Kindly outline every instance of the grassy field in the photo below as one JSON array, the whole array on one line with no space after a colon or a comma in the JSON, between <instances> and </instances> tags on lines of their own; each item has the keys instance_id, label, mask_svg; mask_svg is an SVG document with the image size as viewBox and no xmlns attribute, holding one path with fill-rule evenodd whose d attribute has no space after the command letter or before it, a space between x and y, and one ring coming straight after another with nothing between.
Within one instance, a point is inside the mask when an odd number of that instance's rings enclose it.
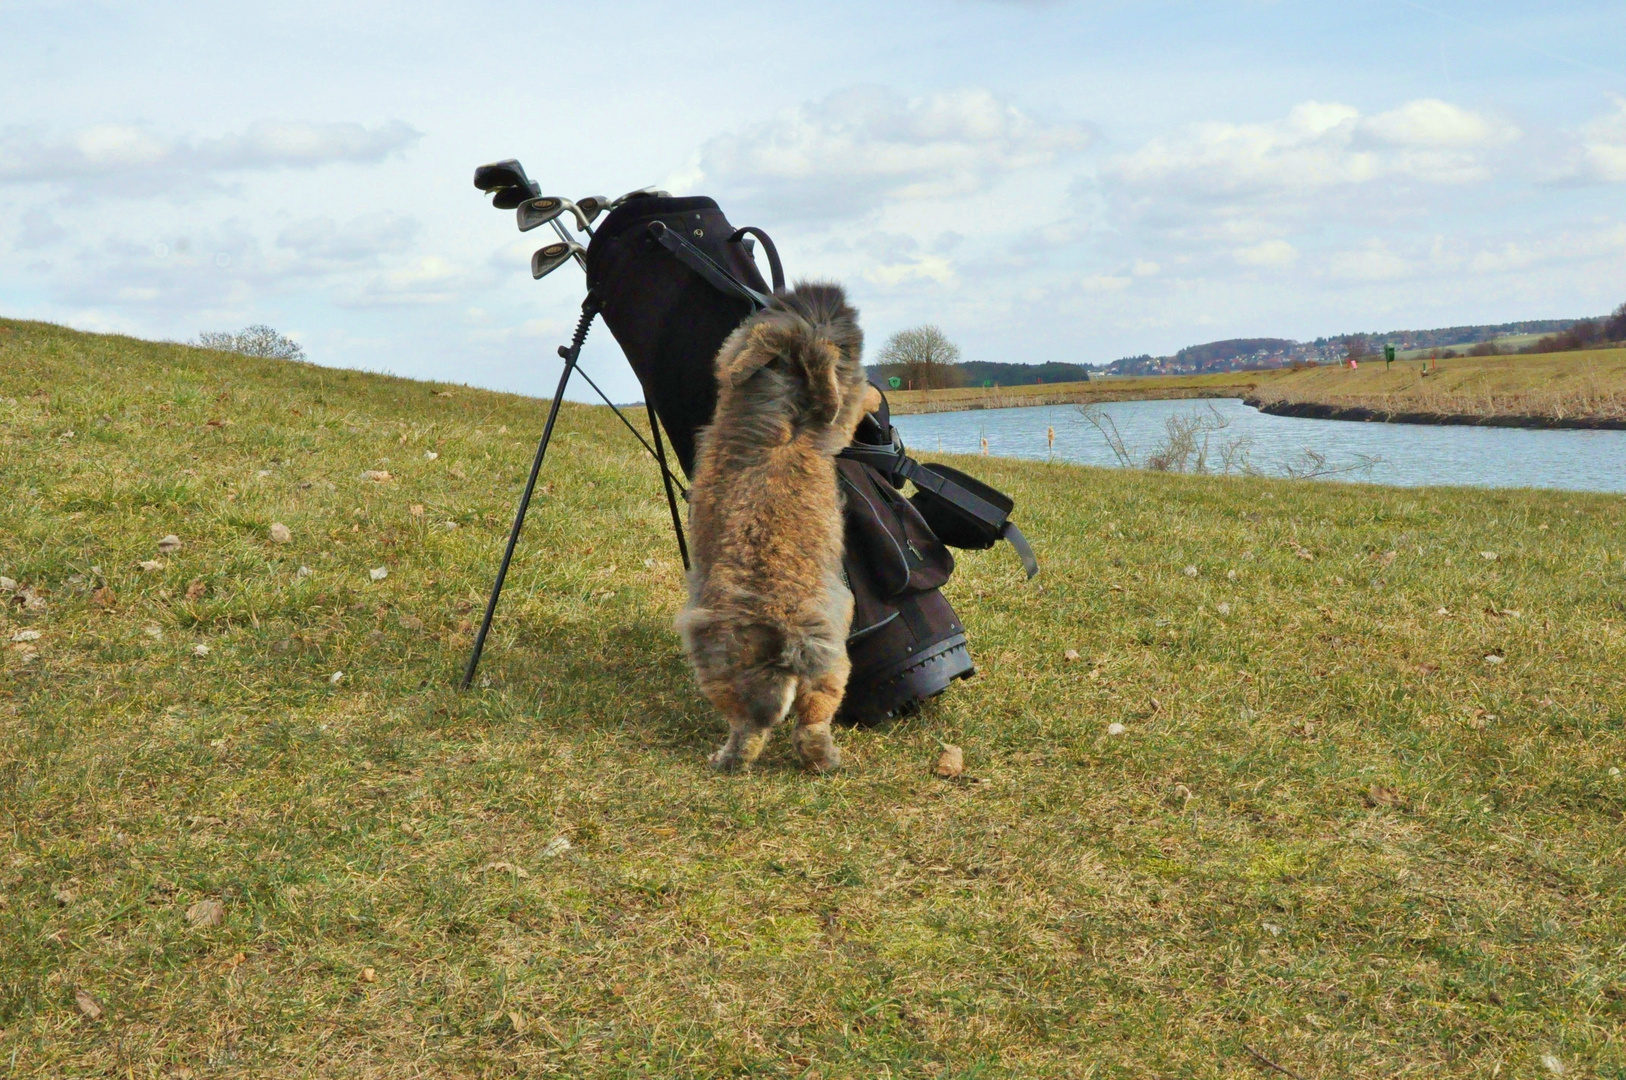
<instances>
[{"instance_id":1,"label":"grassy field","mask_svg":"<svg viewBox=\"0 0 1626 1080\"><path fill-rule=\"evenodd\" d=\"M1284 375L1262 386L1250 397L1264 404L1305 402L1347 408L1453 416L1522 417L1552 420L1597 419L1626 420L1626 348L1561 353L1439 360L1425 377L1423 361L1398 362L1387 368L1381 361L1363 363L1355 372L1343 367L1321 367Z\"/></svg>"},{"instance_id":2,"label":"grassy field","mask_svg":"<svg viewBox=\"0 0 1626 1080\"><path fill-rule=\"evenodd\" d=\"M681 580L655 473L606 410L568 406L475 692L453 689L544 409L529 399L0 321L0 705L0 1069L15 1077L595 1077L1626 1077L1626 685L1626 499L1582 494L1399 489L1144 474L981 458L965 465L1009 492L1046 569L1028 584L1008 550L965 554L948 591L968 626L982 672L903 722L839 735L850 768L821 779L797 769L781 740L753 774L720 778L704 766L722 727L694 691L672 627ZM951 782L931 772L943 742L963 747L967 774Z\"/></svg>"},{"instance_id":3,"label":"grassy field","mask_svg":"<svg viewBox=\"0 0 1626 1080\"><path fill-rule=\"evenodd\" d=\"M1284 374L1275 370L1201 375L1104 378L1089 381L985 388L973 387L918 391L888 391L888 399L893 412L899 415L977 409L1063 404L1082 404L1128 400L1245 397Z\"/></svg>"}]
</instances>

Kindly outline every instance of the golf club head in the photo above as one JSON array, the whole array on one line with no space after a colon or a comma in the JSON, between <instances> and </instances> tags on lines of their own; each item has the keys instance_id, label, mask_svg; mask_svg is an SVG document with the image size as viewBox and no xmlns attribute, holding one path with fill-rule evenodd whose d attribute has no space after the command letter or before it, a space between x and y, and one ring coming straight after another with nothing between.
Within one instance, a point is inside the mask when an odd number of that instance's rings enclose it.
<instances>
[{"instance_id":1,"label":"golf club head","mask_svg":"<svg viewBox=\"0 0 1626 1080\"><path fill-rule=\"evenodd\" d=\"M474 185L482 191L489 192L512 187L529 187L531 182L520 163L515 158L479 166L474 172Z\"/></svg>"},{"instance_id":2,"label":"golf club head","mask_svg":"<svg viewBox=\"0 0 1626 1080\"><path fill-rule=\"evenodd\" d=\"M611 204L609 198L605 196L592 196L577 200L576 204L590 224Z\"/></svg>"},{"instance_id":3,"label":"golf club head","mask_svg":"<svg viewBox=\"0 0 1626 1080\"><path fill-rule=\"evenodd\" d=\"M665 198L670 196L669 192L651 186L629 192L615 199L610 205L610 210L618 207L629 200L637 197L648 196Z\"/></svg>"},{"instance_id":4,"label":"golf club head","mask_svg":"<svg viewBox=\"0 0 1626 1080\"><path fill-rule=\"evenodd\" d=\"M522 232L529 231L558 217L564 210L564 200L556 197L536 197L519 204L516 213L518 229Z\"/></svg>"},{"instance_id":5,"label":"golf club head","mask_svg":"<svg viewBox=\"0 0 1626 1080\"><path fill-rule=\"evenodd\" d=\"M498 188L494 193L492 205L499 209L515 209L522 203L539 195L539 186L533 181L527 186Z\"/></svg>"},{"instance_id":6,"label":"golf club head","mask_svg":"<svg viewBox=\"0 0 1626 1080\"><path fill-rule=\"evenodd\" d=\"M560 241L540 248L533 255L531 261L531 269L534 279L540 279L569 260L578 253L586 251L581 245L571 242Z\"/></svg>"}]
</instances>

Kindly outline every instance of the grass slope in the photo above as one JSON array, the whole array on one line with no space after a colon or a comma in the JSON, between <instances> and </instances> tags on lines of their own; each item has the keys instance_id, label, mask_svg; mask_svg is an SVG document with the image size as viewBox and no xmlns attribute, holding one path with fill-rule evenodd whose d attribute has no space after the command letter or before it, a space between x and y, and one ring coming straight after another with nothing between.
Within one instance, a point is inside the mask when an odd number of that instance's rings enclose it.
<instances>
[{"instance_id":1,"label":"grass slope","mask_svg":"<svg viewBox=\"0 0 1626 1080\"><path fill-rule=\"evenodd\" d=\"M1447 416L1626 419L1626 348L1561 353L1440 360L1425 377L1423 361L1399 362L1386 368L1382 361L1366 361L1356 370L1329 366L1288 373L1261 386L1252 397L1266 405L1274 402L1305 403L1396 412L1429 413Z\"/></svg>"},{"instance_id":2,"label":"grass slope","mask_svg":"<svg viewBox=\"0 0 1626 1080\"><path fill-rule=\"evenodd\" d=\"M681 583L654 472L605 410L568 406L476 693L452 690L543 410L531 399L283 364L8 321L0 325L0 572L17 583L0 620L0 1062L16 1076L1199 1077L1266 1075L1258 1055L1301 1077L1626 1075L1626 861L1623 857L1626 500L1574 494L1391 489L1138 474L982 459L970 466L1015 496L1046 573L1025 584L1009 552L966 553L951 587L983 670L908 721L840 736L851 768L819 780L794 768L782 741L753 775L717 778L703 762L721 729L692 688L671 627ZM950 783L930 773L940 741L964 747L969 778Z\"/></svg>"}]
</instances>

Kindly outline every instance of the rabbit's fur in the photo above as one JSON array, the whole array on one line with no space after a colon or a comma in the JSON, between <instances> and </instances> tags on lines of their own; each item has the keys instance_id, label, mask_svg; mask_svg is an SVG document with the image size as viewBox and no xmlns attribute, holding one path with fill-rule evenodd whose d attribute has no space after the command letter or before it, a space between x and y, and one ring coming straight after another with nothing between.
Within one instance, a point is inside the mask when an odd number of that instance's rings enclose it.
<instances>
[{"instance_id":1,"label":"rabbit's fur","mask_svg":"<svg viewBox=\"0 0 1626 1080\"><path fill-rule=\"evenodd\" d=\"M839 285L800 282L740 326L725 342L716 359L718 399L713 421L701 434L690 500L691 567L688 602L676 621L702 691L730 722L729 738L710 760L720 771L749 766L760 754L774 724L795 711L793 746L814 771L834 769L840 762L830 723L842 700L850 668L846 646L853 601L842 575L843 521L834 457L849 441L862 413L880 400L863 373L861 329Z\"/></svg>"}]
</instances>

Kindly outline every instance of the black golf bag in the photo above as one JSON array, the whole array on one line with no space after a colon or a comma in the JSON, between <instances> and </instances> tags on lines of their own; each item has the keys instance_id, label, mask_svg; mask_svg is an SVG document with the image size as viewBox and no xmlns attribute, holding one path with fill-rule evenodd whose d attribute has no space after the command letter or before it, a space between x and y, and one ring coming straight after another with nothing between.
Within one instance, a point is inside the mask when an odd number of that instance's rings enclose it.
<instances>
[{"instance_id":1,"label":"black golf bag","mask_svg":"<svg viewBox=\"0 0 1626 1080\"><path fill-rule=\"evenodd\" d=\"M470 684L565 386L592 318L601 313L641 383L649 409L654 445L649 447L662 469L680 549L687 561L673 478L666 464L660 429L664 429L684 474L692 474L697 433L710 421L716 402L714 359L727 335L773 297L754 260L754 234L770 262L773 293L784 289L783 271L771 240L757 228L734 229L711 198L639 193L625 198L600 222L584 255L589 291L572 345L559 351L567 363L464 681ZM864 420L836 463L847 517L844 574L855 599L848 645L852 669L840 718L866 724L896 713L975 672L964 628L940 589L955 568L947 544L966 549L988 548L1001 539L1011 540L1031 578L1039 569L1026 542L1010 518L1011 499L956 470L908 458L883 406ZM516 162L502 162L476 171L475 186L495 193L497 206L521 210L540 193ZM901 488L907 480L917 490L906 499Z\"/></svg>"},{"instance_id":2,"label":"black golf bag","mask_svg":"<svg viewBox=\"0 0 1626 1080\"><path fill-rule=\"evenodd\" d=\"M855 598L849 645L852 668L842 716L853 722L873 722L944 689L952 680L974 674L965 629L940 589L955 565L945 540L963 548L986 548L1005 536L1032 562L1025 542L1008 518L1012 501L961 473L939 466L923 466L907 456L883 406L861 423L853 445L837 462L846 515L845 575ZM785 286L776 250L760 230L734 230L712 199L645 196L622 203L599 227L587 251L588 284L608 327L627 356L686 473L693 471L696 432L709 421L717 399L713 360L726 336L756 309L769 303L769 289L754 260L752 234L761 239L778 292ZM918 488L912 500L900 491L906 479Z\"/></svg>"}]
</instances>

